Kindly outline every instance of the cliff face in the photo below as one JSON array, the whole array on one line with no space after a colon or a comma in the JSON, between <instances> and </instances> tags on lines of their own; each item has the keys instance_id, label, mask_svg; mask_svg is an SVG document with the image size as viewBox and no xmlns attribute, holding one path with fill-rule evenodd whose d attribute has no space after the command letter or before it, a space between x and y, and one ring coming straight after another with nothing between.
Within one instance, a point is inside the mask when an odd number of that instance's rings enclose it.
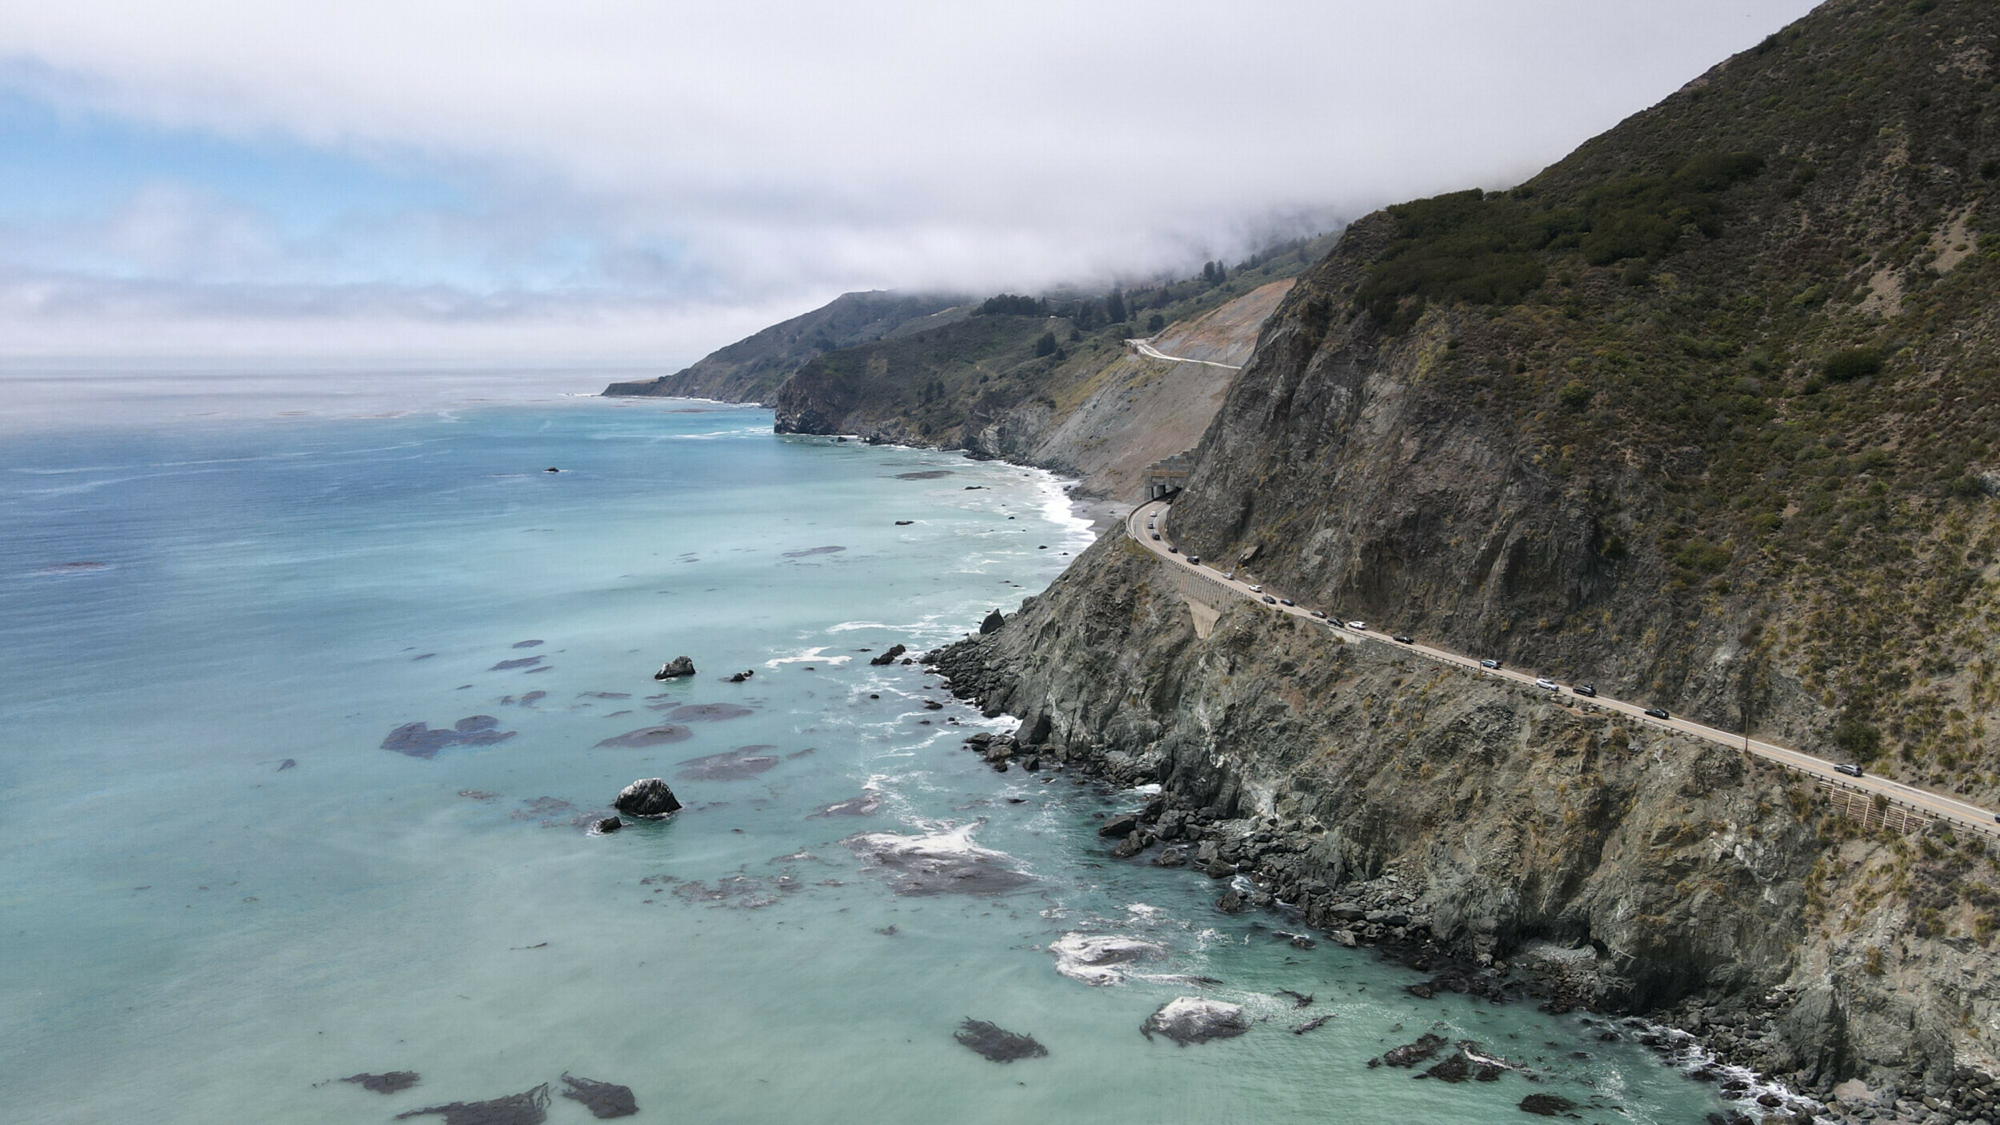
<instances>
[{"instance_id":1,"label":"cliff face","mask_svg":"<svg viewBox=\"0 0 2000 1125\"><path fill-rule=\"evenodd\" d=\"M1181 546L1314 605L1775 738L1990 804L2000 799L2000 512L2000 211L2000 5L1835 0L1514 190L1419 200L1362 220L1284 299L1204 435L1170 525ZM1428 930L1467 956L1531 962L1548 942L1595 962L1586 989L1605 1007L1655 1013L1711 1035L1718 1048L1822 1094L1851 1074L1948 1097L1951 1118L1993 1117L1993 1083L2000 1022L1991 940L2000 929L2000 852L1984 838L1864 835L1794 778L1728 751L1665 738L1276 620L1245 604L1199 623L1167 571L1113 532L995 634L950 649L940 665L959 688L1021 718L1027 748L1119 779L1162 781L1173 827L1209 825L1283 898L1324 924L1344 887L1391 872L1413 885ZM1269 849L1239 817L1277 815L1294 847Z\"/></svg>"},{"instance_id":2,"label":"cliff face","mask_svg":"<svg viewBox=\"0 0 2000 1125\"><path fill-rule=\"evenodd\" d=\"M1411 898L1409 926L1476 963L1561 971L1579 999L1605 1010L1646 1013L1704 1033L1715 1050L1827 1098L1833 1083L1858 1074L1905 1089L1963 1090L1963 1068L1990 1064L1999 1045L2000 981L1980 940L1950 935L1991 926L1993 861L1983 842L1862 837L1795 776L1722 747L1681 738L1373 645L1343 645L1331 633L1240 601L1223 607L1203 637L1174 573L1116 532L1103 537L1047 592L1031 599L998 631L947 649L935 664L960 692L1022 719L1016 758L1033 754L1126 783L1162 782L1170 838L1184 818L1313 925L1340 930L1338 904L1353 886L1390 875Z\"/></svg>"},{"instance_id":3,"label":"cliff face","mask_svg":"<svg viewBox=\"0 0 2000 1125\"><path fill-rule=\"evenodd\" d=\"M1993 197L2000 179L1999 5L1834 1L1762 47L1734 59L1512 192L1425 200L1365 218L1286 298L1206 435L1175 521L1185 545L1322 605L1738 727L1857 758L1921 783L2000 800L2000 689L1994 661L2000 478L2000 233Z\"/></svg>"},{"instance_id":4,"label":"cliff face","mask_svg":"<svg viewBox=\"0 0 2000 1125\"><path fill-rule=\"evenodd\" d=\"M822 354L918 327L939 327L965 315L964 298L945 295L911 295L892 292L874 291L844 294L824 307L777 324L714 352L678 373L649 381L611 384L603 393L609 396L699 397L731 402L769 403L778 386L805 363Z\"/></svg>"},{"instance_id":5,"label":"cliff face","mask_svg":"<svg viewBox=\"0 0 2000 1125\"><path fill-rule=\"evenodd\" d=\"M1235 371L1205 363L1172 363L1143 357L1124 344L1124 325L1071 341L1073 321L1063 317L977 316L938 330L915 332L819 357L804 366L775 395L776 426L780 432L858 434L868 439L969 451L1078 476L1085 495L1124 500L1137 497L1146 465L1192 447L1207 428ZM1257 285L1200 315L1174 322L1156 341L1165 353L1235 365L1247 359L1260 327L1292 285L1290 277ZM1061 354L1037 352L1043 333L1063 342Z\"/></svg>"}]
</instances>

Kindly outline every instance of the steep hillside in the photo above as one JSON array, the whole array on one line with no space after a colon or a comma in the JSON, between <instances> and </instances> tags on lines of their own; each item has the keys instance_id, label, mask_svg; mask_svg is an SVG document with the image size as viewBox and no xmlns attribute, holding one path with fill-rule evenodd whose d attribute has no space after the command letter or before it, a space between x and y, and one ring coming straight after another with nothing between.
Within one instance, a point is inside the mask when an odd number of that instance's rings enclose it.
<instances>
[{"instance_id":1,"label":"steep hillside","mask_svg":"<svg viewBox=\"0 0 2000 1125\"><path fill-rule=\"evenodd\" d=\"M776 388L803 364L821 354L906 331L939 326L964 316L964 297L872 291L845 294L821 308L780 323L712 353L680 372L645 382L613 383L602 393L612 396L700 397L732 402L768 402Z\"/></svg>"},{"instance_id":2,"label":"steep hillside","mask_svg":"<svg viewBox=\"0 0 2000 1125\"><path fill-rule=\"evenodd\" d=\"M1244 559L1264 578L1373 619L1740 726L1850 754L1914 781L2000 799L1994 492L2000 492L2000 233L2000 104L1990 52L2000 47L2000 5L1835 1L1760 48L1736 57L1514 191L1423 200L1368 217L1289 296L1208 434L1175 524L1202 555Z\"/></svg>"},{"instance_id":3,"label":"steep hillside","mask_svg":"<svg viewBox=\"0 0 2000 1125\"><path fill-rule=\"evenodd\" d=\"M1760 734L1867 761L1872 770L1999 804L2000 476L2000 5L1970 0L1834 0L1515 189L1418 200L1366 218L1286 295L1207 430L1169 523L1183 549L1235 566L1296 599ZM2000 929L2000 846L1967 836L1866 834L1793 779L1727 752L1685 744L1472 678L1355 650L1234 605L1201 632L1162 564L1109 535L1002 628L942 656L956 687L1023 718L1022 753L1166 789L1147 817L1163 838L1203 838L1321 925L1367 883L1393 873L1419 930L1468 959L1586 962L1592 1003L1678 1020L1727 1053L1827 1098L1844 1077L1943 1099L1910 1110L1845 1103L1850 1119L1992 1120L2000 1100L2000 990L1991 943Z\"/></svg>"},{"instance_id":4,"label":"steep hillside","mask_svg":"<svg viewBox=\"0 0 2000 1125\"><path fill-rule=\"evenodd\" d=\"M1233 371L1220 367L1140 358L1126 343L1128 337L1154 333L1168 353L1238 364L1249 354L1259 328L1299 273L1333 245L1328 237L1280 247L1220 274L1120 292L1108 297L995 298L986 311L938 328L912 326L892 337L821 356L803 366L775 394L776 424L780 432L862 434L866 439L957 449L1046 467L1081 477L1083 495L1128 500L1140 490L1140 473L1148 463L1190 448L1204 430Z\"/></svg>"}]
</instances>

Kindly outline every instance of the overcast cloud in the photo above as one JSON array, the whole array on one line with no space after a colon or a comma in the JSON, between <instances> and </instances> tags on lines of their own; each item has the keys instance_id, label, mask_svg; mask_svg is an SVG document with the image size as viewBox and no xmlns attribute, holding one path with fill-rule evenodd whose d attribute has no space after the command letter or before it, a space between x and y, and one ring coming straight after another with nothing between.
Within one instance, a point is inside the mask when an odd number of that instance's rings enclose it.
<instances>
[{"instance_id":1,"label":"overcast cloud","mask_svg":"<svg viewBox=\"0 0 2000 1125\"><path fill-rule=\"evenodd\" d=\"M1508 186L1806 11L1806 0L1322 0L1312 3L732 3L728 4L243 2L97 3L68 0L0 12L0 140L18 182L0 190L0 326L6 354L357 355L678 364L761 325L853 288L1020 289L1196 269L1205 258L1240 255L1273 234L1324 226L1399 199L1470 186Z\"/></svg>"}]
</instances>

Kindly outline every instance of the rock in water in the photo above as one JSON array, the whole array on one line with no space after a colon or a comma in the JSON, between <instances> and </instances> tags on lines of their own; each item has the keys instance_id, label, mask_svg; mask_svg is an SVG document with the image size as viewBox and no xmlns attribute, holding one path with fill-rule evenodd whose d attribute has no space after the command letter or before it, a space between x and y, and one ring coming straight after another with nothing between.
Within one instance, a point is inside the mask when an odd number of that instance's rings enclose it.
<instances>
[{"instance_id":1,"label":"rock in water","mask_svg":"<svg viewBox=\"0 0 2000 1125\"><path fill-rule=\"evenodd\" d=\"M549 1086L545 1083L525 1092L489 1101L471 1103L457 1102L409 1111L396 1115L398 1120L425 1115L438 1115L444 1117L446 1125L539 1125L546 1120L546 1110L550 1102Z\"/></svg>"},{"instance_id":2,"label":"rock in water","mask_svg":"<svg viewBox=\"0 0 2000 1125\"><path fill-rule=\"evenodd\" d=\"M654 674L654 680L665 680L690 677L696 674L695 666L689 657L682 655L661 666L660 670Z\"/></svg>"},{"instance_id":3,"label":"rock in water","mask_svg":"<svg viewBox=\"0 0 2000 1125\"><path fill-rule=\"evenodd\" d=\"M296 760L291 758L285 758L277 768L277 772L282 772L288 769L296 768L297 764Z\"/></svg>"},{"instance_id":4,"label":"rock in water","mask_svg":"<svg viewBox=\"0 0 2000 1125\"><path fill-rule=\"evenodd\" d=\"M1527 1113L1553 1117L1576 1108L1576 1103L1562 1096L1547 1094L1533 1094L1524 1098L1519 1104L1518 1108Z\"/></svg>"},{"instance_id":5,"label":"rock in water","mask_svg":"<svg viewBox=\"0 0 2000 1125\"><path fill-rule=\"evenodd\" d=\"M907 647L902 644L897 644L869 661L871 665L884 666L892 664L907 651Z\"/></svg>"},{"instance_id":6,"label":"rock in water","mask_svg":"<svg viewBox=\"0 0 2000 1125\"><path fill-rule=\"evenodd\" d=\"M621 813L635 817L660 818L679 810L683 807L664 780L660 778L649 778L635 781L624 789L614 802L614 807Z\"/></svg>"},{"instance_id":7,"label":"rock in water","mask_svg":"<svg viewBox=\"0 0 2000 1125\"><path fill-rule=\"evenodd\" d=\"M418 1072L406 1071L393 1071L380 1074L361 1073L341 1079L342 1082L358 1084L368 1091L384 1094L391 1094L412 1087L419 1082Z\"/></svg>"},{"instance_id":8,"label":"rock in water","mask_svg":"<svg viewBox=\"0 0 2000 1125\"><path fill-rule=\"evenodd\" d=\"M599 1119L617 1118L637 1114L638 1108L631 1088L622 1085L585 1078L577 1078L564 1071L560 1078L570 1087L562 1093L564 1097L581 1102Z\"/></svg>"},{"instance_id":9,"label":"rock in water","mask_svg":"<svg viewBox=\"0 0 2000 1125\"><path fill-rule=\"evenodd\" d=\"M991 1061L1006 1063L1025 1058L1045 1057L1048 1053L1045 1047L1031 1037L1007 1031L990 1022L967 1018L954 1036L957 1041Z\"/></svg>"},{"instance_id":10,"label":"rock in water","mask_svg":"<svg viewBox=\"0 0 2000 1125\"><path fill-rule=\"evenodd\" d=\"M996 608L989 613L983 620L979 628L980 635L990 634L998 630L1003 626L1005 619L1002 613Z\"/></svg>"},{"instance_id":11,"label":"rock in water","mask_svg":"<svg viewBox=\"0 0 2000 1125\"><path fill-rule=\"evenodd\" d=\"M1443 1038L1434 1034L1425 1034L1415 1042L1390 1049L1381 1056L1382 1062L1395 1067L1413 1067L1416 1063L1432 1058L1446 1042Z\"/></svg>"},{"instance_id":12,"label":"rock in water","mask_svg":"<svg viewBox=\"0 0 2000 1125\"><path fill-rule=\"evenodd\" d=\"M741 683L746 681L754 676L754 670L745 670L728 676L728 682L735 683Z\"/></svg>"},{"instance_id":13,"label":"rock in water","mask_svg":"<svg viewBox=\"0 0 2000 1125\"><path fill-rule=\"evenodd\" d=\"M1179 997L1162 1006L1142 1024L1142 1032L1149 1040L1156 1031L1181 1046L1242 1035L1250 1028L1242 1008L1236 1005L1194 997Z\"/></svg>"},{"instance_id":14,"label":"rock in water","mask_svg":"<svg viewBox=\"0 0 2000 1125\"><path fill-rule=\"evenodd\" d=\"M607 834L621 830L623 826L623 822L619 816L614 816L603 818L595 822L592 829L599 834Z\"/></svg>"}]
</instances>

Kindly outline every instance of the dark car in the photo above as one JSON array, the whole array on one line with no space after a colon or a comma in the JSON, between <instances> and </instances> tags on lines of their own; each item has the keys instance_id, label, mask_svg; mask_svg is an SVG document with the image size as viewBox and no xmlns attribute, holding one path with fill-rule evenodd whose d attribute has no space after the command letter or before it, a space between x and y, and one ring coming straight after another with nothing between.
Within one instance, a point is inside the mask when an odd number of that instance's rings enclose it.
<instances>
[{"instance_id":1,"label":"dark car","mask_svg":"<svg viewBox=\"0 0 2000 1125\"><path fill-rule=\"evenodd\" d=\"M1588 697L1595 697L1597 692L1593 685L1586 683L1581 683L1573 686L1572 691L1577 695Z\"/></svg>"},{"instance_id":2,"label":"dark car","mask_svg":"<svg viewBox=\"0 0 2000 1125\"><path fill-rule=\"evenodd\" d=\"M1863 776L1863 771L1861 767L1857 765L1845 763L1837 763L1834 767L1837 772L1852 777L1859 778Z\"/></svg>"},{"instance_id":3,"label":"dark car","mask_svg":"<svg viewBox=\"0 0 2000 1125\"><path fill-rule=\"evenodd\" d=\"M1261 597L1262 603L1276 605L1278 600L1268 594Z\"/></svg>"},{"instance_id":4,"label":"dark car","mask_svg":"<svg viewBox=\"0 0 2000 1125\"><path fill-rule=\"evenodd\" d=\"M1196 555L1187 555L1187 561L1192 565L1199 565L1200 561L1200 557Z\"/></svg>"},{"instance_id":5,"label":"dark car","mask_svg":"<svg viewBox=\"0 0 2000 1125\"><path fill-rule=\"evenodd\" d=\"M1670 718L1670 714L1666 710L1659 708L1646 708L1643 713L1647 716L1657 719L1666 720Z\"/></svg>"},{"instance_id":6,"label":"dark car","mask_svg":"<svg viewBox=\"0 0 2000 1125\"><path fill-rule=\"evenodd\" d=\"M1159 541L1161 537L1156 531L1150 535L1151 540L1155 541Z\"/></svg>"},{"instance_id":7,"label":"dark car","mask_svg":"<svg viewBox=\"0 0 2000 1125\"><path fill-rule=\"evenodd\" d=\"M1481 667L1489 669L1499 669L1501 666L1501 661L1494 659L1484 659L1480 661Z\"/></svg>"},{"instance_id":8,"label":"dark car","mask_svg":"<svg viewBox=\"0 0 2000 1125\"><path fill-rule=\"evenodd\" d=\"M1169 544L1168 549L1169 553L1173 553L1177 554L1179 553L1177 548Z\"/></svg>"},{"instance_id":9,"label":"dark car","mask_svg":"<svg viewBox=\"0 0 2000 1125\"><path fill-rule=\"evenodd\" d=\"M1280 604L1287 607L1292 607L1296 605L1291 599L1282 598L1278 600Z\"/></svg>"},{"instance_id":10,"label":"dark car","mask_svg":"<svg viewBox=\"0 0 2000 1125\"><path fill-rule=\"evenodd\" d=\"M1406 635L1396 635L1391 638L1396 642L1406 644L1414 644L1413 638Z\"/></svg>"},{"instance_id":11,"label":"dark car","mask_svg":"<svg viewBox=\"0 0 2000 1125\"><path fill-rule=\"evenodd\" d=\"M1311 615L1316 618L1323 619L1327 617L1326 611L1319 610L1312 610Z\"/></svg>"}]
</instances>

